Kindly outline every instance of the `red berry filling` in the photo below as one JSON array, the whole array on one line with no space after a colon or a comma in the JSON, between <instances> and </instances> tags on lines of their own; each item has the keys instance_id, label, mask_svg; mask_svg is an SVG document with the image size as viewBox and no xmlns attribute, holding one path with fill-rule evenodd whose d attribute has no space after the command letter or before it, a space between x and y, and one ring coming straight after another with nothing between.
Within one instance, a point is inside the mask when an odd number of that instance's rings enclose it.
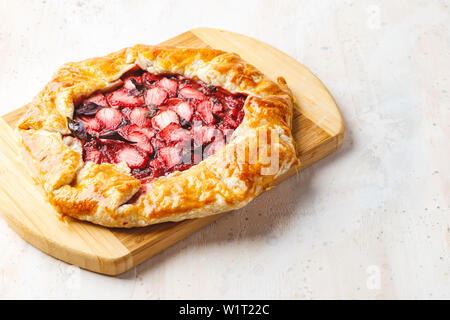
<instances>
[{"instance_id":1,"label":"red berry filling","mask_svg":"<svg viewBox=\"0 0 450 320\"><path fill-rule=\"evenodd\" d=\"M241 123L244 116L243 107L247 96L241 93L233 94L222 88L208 85L201 81L191 79L175 74L153 74L139 70L124 76L122 86L108 93L97 93L84 100L75 109L73 126L84 134L79 136L83 146L83 160L98 163L126 163L135 177L147 181L172 172L185 170L218 151L223 147L233 131ZM76 137L76 132L72 131Z\"/></svg>"}]
</instances>

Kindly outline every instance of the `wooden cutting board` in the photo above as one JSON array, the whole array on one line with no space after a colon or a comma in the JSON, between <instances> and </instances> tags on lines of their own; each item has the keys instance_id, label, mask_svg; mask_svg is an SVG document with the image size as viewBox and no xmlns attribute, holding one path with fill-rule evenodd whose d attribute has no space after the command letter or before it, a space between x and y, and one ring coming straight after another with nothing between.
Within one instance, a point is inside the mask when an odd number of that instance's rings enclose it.
<instances>
[{"instance_id":1,"label":"wooden cutting board","mask_svg":"<svg viewBox=\"0 0 450 320\"><path fill-rule=\"evenodd\" d=\"M23 107L3 116L0 121L0 200L2 204L0 211L11 227L27 241L37 248L54 257L88 270L110 275L117 275L137 265L175 243L223 216L224 214L174 223L165 223L144 228L126 229L110 229L71 219L61 221L50 204L45 201L42 188L34 183L25 167L18 159L18 147L11 128L25 111ZM266 44L251 38L235 33L209 28L199 28L183 33L161 44L195 47L209 47L237 53L244 59L255 66L273 80L282 75L292 90L296 99L294 114L293 130L302 164L302 169L330 154L341 146L345 129L338 107L326 88L308 69L289 56ZM278 182L296 173L294 169L278 181Z\"/></svg>"}]
</instances>

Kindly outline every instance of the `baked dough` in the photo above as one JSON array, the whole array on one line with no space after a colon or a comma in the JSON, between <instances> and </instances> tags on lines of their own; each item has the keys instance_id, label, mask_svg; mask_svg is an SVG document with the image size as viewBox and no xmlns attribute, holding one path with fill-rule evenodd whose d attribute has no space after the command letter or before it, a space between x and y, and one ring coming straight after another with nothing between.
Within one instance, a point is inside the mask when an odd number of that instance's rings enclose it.
<instances>
[{"instance_id":1,"label":"baked dough","mask_svg":"<svg viewBox=\"0 0 450 320\"><path fill-rule=\"evenodd\" d=\"M17 128L37 181L42 185L49 200L60 214L110 227L133 227L207 216L240 208L270 187L273 182L292 167L299 165L291 130L293 111L293 97L284 79L280 77L275 84L254 67L244 61L236 54L205 48L200 49L160 46L137 45L102 57L66 64L61 67L42 91L31 102L25 115L18 123ZM72 118L75 105L92 94L109 90L121 84L121 75L137 67L152 73L176 73L224 88L232 93L244 93L248 95L244 105L245 116L228 143L213 155L184 171L177 171L144 184L130 174L130 170L125 163L118 164L83 162L81 144L69 136L67 117ZM134 196L133 202L128 201Z\"/></svg>"}]
</instances>

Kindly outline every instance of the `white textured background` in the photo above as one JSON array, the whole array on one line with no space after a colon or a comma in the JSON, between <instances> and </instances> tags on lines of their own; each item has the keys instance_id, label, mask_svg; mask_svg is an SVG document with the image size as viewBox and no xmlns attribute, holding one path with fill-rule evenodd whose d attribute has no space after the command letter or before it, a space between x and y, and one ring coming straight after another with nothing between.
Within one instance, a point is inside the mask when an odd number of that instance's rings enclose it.
<instances>
[{"instance_id":1,"label":"white textured background","mask_svg":"<svg viewBox=\"0 0 450 320\"><path fill-rule=\"evenodd\" d=\"M100 55L137 43L155 44L194 27L204 26L220 28L245 34L269 43L289 54L310 68L328 87L341 108L347 127L347 135L342 149L268 192L239 212L232 213L139 266L117 278L98 275L64 263L47 256L25 242L0 219L0 298L296 298L450 298L449 268L450 264L450 3L444 0L425 1L413 0L347 1L341 0L239 1L33 1L1 0L0 8L0 113L4 114L30 101L62 63Z\"/></svg>"}]
</instances>

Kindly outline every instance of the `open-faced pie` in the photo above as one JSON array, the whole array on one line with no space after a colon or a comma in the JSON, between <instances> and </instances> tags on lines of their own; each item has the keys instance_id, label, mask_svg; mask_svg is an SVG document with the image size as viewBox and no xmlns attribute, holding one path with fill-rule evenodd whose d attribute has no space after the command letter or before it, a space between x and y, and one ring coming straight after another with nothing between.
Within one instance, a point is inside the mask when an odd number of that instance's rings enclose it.
<instances>
[{"instance_id":1,"label":"open-faced pie","mask_svg":"<svg viewBox=\"0 0 450 320\"><path fill-rule=\"evenodd\" d=\"M206 216L242 207L269 187L280 176L299 163L291 131L293 98L283 78L279 78L277 85L235 54L207 48L201 49L137 45L102 57L66 64L57 71L53 78L29 105L28 110L17 126L25 150L25 157L35 177L43 187L49 200L59 213L110 227L132 227Z\"/></svg>"}]
</instances>

